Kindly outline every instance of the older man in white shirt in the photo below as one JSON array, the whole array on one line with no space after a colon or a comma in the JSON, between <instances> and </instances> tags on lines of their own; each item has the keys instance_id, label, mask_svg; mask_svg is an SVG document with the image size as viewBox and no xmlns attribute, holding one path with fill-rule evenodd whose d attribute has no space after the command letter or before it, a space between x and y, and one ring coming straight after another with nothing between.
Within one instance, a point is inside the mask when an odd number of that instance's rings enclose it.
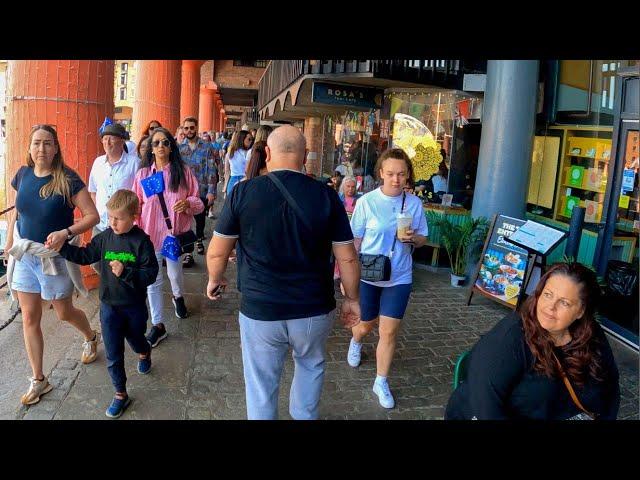
<instances>
[{"instance_id":1,"label":"older man in white shirt","mask_svg":"<svg viewBox=\"0 0 640 480\"><path fill-rule=\"evenodd\" d=\"M106 204L113 194L120 189L132 189L136 171L138 170L140 161L135 152L129 152L125 141L128 134L122 125L112 124L104 128L101 135L105 155L97 157L93 163L89 178L88 191L97 208L100 218L100 223L93 228L93 236L107 229L109 225ZM91 266L99 273L100 264L97 262Z\"/></svg>"}]
</instances>

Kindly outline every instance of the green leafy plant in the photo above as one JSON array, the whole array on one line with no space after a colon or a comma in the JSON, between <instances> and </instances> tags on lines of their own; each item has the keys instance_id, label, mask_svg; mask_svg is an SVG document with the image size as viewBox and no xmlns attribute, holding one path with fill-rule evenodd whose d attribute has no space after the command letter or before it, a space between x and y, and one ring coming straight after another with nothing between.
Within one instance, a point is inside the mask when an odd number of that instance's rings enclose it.
<instances>
[{"instance_id":1,"label":"green leafy plant","mask_svg":"<svg viewBox=\"0 0 640 480\"><path fill-rule=\"evenodd\" d=\"M565 253L557 263L579 263L577 259L572 256L567 256ZM594 272L596 271L594 267L590 265L587 264L583 264L584 266Z\"/></svg>"},{"instance_id":2,"label":"green leafy plant","mask_svg":"<svg viewBox=\"0 0 640 480\"><path fill-rule=\"evenodd\" d=\"M468 217L460 224L454 224L449 218L429 210L427 214L429 225L439 228L441 242L446 251L450 261L452 273L458 276L464 276L469 255L470 249L485 238L489 228L489 222L487 218L483 217L474 218Z\"/></svg>"}]
</instances>

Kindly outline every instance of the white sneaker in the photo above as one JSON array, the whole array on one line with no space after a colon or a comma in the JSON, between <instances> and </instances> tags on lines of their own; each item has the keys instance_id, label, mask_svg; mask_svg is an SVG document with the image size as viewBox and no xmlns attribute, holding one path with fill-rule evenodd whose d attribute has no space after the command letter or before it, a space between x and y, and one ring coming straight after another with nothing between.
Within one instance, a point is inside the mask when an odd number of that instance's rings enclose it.
<instances>
[{"instance_id":1,"label":"white sneaker","mask_svg":"<svg viewBox=\"0 0 640 480\"><path fill-rule=\"evenodd\" d=\"M97 346L99 342L99 335L97 331L93 331L95 332L95 339L86 341L83 342L83 351L81 356L81 360L83 364L87 364L91 363L96 360L97 356Z\"/></svg>"},{"instance_id":2,"label":"white sneaker","mask_svg":"<svg viewBox=\"0 0 640 480\"><path fill-rule=\"evenodd\" d=\"M361 362L361 353L362 343L356 343L352 337L350 342L347 359L348 364L352 367L358 367Z\"/></svg>"},{"instance_id":3,"label":"white sneaker","mask_svg":"<svg viewBox=\"0 0 640 480\"><path fill-rule=\"evenodd\" d=\"M389 409L394 408L395 404L394 398L389 389L388 382L384 381L375 381L373 388L373 392L378 396L380 405L385 408Z\"/></svg>"},{"instance_id":4,"label":"white sneaker","mask_svg":"<svg viewBox=\"0 0 640 480\"><path fill-rule=\"evenodd\" d=\"M25 405L31 405L36 403L40 401L40 397L45 394L51 391L53 387L48 381L45 376L42 381L35 378L29 377L30 385L28 392L21 396L21 403Z\"/></svg>"}]
</instances>

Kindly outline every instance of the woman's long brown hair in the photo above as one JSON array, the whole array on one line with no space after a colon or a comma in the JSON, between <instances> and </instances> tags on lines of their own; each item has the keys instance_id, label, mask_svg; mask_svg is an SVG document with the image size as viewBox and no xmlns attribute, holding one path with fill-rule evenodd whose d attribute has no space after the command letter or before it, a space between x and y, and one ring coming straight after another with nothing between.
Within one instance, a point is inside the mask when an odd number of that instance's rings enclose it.
<instances>
[{"instance_id":1,"label":"woman's long brown hair","mask_svg":"<svg viewBox=\"0 0 640 480\"><path fill-rule=\"evenodd\" d=\"M260 176L260 171L264 168L266 168L266 158L267 156L265 146L266 148L266 141L258 141L253 145L250 159L246 169L246 179L249 180L254 178Z\"/></svg>"},{"instance_id":2,"label":"woman's long brown hair","mask_svg":"<svg viewBox=\"0 0 640 480\"><path fill-rule=\"evenodd\" d=\"M557 367L553 353L554 343L548 332L542 327L537 318L536 310L538 301L548 281L552 276L561 275L569 279L578 285L580 293L580 300L584 308L584 314L569 326L572 341L565 346L561 347L566 355L563 364L565 372L571 381L578 385L583 385L589 376L597 380L602 380L603 370L600 360L599 343L595 335L595 314L600 295L600 290L595 273L580 263L560 263L552 266L540 280L534 292L523 304L519 312L522 318L526 342L534 356L534 370L542 373L549 377L559 377L560 373Z\"/></svg>"}]
</instances>

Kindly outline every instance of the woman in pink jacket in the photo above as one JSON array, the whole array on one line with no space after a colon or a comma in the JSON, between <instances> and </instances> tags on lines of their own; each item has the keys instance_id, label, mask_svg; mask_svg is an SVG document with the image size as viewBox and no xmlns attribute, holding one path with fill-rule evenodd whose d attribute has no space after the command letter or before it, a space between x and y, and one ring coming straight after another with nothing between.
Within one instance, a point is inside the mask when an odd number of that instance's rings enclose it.
<instances>
[{"instance_id":1,"label":"woman in pink jacket","mask_svg":"<svg viewBox=\"0 0 640 480\"><path fill-rule=\"evenodd\" d=\"M141 167L136 174L133 190L138 196L141 206L139 225L150 237L154 245L159 264L162 263L161 249L165 237L171 233L176 236L191 229L193 216L203 211L205 207L199 197L198 182L188 166L183 162L173 135L162 127L154 129L150 141L151 148L141 160ZM162 317L163 307L163 296L162 292L163 276L161 268L155 283L147 288L151 317L153 326L147 338L153 348L161 341L168 336ZM183 295L184 287L184 278L181 258L176 261L166 260L167 272L171 284L175 313L178 318L186 318L188 314ZM173 229L170 233L165 222L158 195L146 196L140 181L157 172L162 172L165 186L163 194Z\"/></svg>"}]
</instances>

